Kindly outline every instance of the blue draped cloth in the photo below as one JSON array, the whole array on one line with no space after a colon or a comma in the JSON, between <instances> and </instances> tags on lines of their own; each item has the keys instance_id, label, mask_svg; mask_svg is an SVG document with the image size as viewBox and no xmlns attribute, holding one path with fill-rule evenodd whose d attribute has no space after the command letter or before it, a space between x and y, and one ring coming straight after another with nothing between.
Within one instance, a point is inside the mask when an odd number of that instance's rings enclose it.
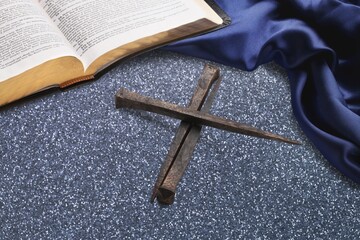
<instances>
[{"instance_id":1,"label":"blue draped cloth","mask_svg":"<svg viewBox=\"0 0 360 240\"><path fill-rule=\"evenodd\" d=\"M360 0L215 0L232 19L232 23L229 27L207 34L182 41L166 47L166 49L210 60L242 69L251 71L261 64L274 61L286 69L289 77L291 89L293 111L301 127L307 136L327 159L341 172L356 182L360 183L360 8Z\"/></svg>"}]
</instances>

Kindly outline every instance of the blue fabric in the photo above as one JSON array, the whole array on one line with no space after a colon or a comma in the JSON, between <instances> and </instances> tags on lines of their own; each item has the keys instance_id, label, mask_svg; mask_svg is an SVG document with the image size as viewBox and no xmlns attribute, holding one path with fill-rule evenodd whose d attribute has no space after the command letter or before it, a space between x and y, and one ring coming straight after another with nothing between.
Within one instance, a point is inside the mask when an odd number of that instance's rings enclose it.
<instances>
[{"instance_id":1,"label":"blue fabric","mask_svg":"<svg viewBox=\"0 0 360 240\"><path fill-rule=\"evenodd\" d=\"M274 61L287 69L290 81L293 110L296 117L304 132L320 151L337 169L356 182L360 182L360 8L360 0L354 0L219 0L215 0L232 18L231 26L212 33L182 41L166 47L166 49L190 55L207 59L246 70L252 70L261 64Z\"/></svg>"}]
</instances>

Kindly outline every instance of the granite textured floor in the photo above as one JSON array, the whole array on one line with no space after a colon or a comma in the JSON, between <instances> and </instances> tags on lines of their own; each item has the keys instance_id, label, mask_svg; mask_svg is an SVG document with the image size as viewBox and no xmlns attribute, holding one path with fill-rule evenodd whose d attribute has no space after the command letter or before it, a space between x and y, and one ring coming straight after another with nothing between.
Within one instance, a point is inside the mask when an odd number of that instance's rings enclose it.
<instances>
[{"instance_id":1,"label":"granite textured floor","mask_svg":"<svg viewBox=\"0 0 360 240\"><path fill-rule=\"evenodd\" d=\"M73 87L65 91L56 90L42 93L2 108L0 114L0 239L360 239L360 225L359 186L351 182L337 172L308 141L298 126L291 109L288 80L284 71L274 64L262 66L253 72L245 72L232 68L221 66L223 81L210 113L239 121L301 141L303 145L297 146L239 135L207 127L203 128L201 137L186 173L179 186L175 202L171 207L165 207L149 202L152 187L179 122L159 115L131 110L116 110L114 103L114 94L121 86L142 94L186 106L192 94L205 61L168 52L152 51L119 64L105 72L95 81Z\"/></svg>"}]
</instances>

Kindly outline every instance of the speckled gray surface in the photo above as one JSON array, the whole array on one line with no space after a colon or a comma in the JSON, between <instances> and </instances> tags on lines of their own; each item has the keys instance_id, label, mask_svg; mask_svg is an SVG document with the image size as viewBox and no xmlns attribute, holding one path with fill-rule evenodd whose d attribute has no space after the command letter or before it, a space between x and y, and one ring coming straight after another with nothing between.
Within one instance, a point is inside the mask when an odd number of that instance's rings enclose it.
<instances>
[{"instance_id":1,"label":"speckled gray surface","mask_svg":"<svg viewBox=\"0 0 360 240\"><path fill-rule=\"evenodd\" d=\"M212 108L211 113L239 121L301 141L304 145L296 146L239 135L205 127L187 171L178 188L175 202L170 208L148 203L152 186L180 121L153 114L131 110L116 110L114 106L114 93L121 87L185 106L192 94L205 61L168 52L154 51L129 60L107 71L95 81L76 86L66 91L55 90L26 99L1 109L0 116L0 239L360 239L360 226L359 187L342 176L332 168L306 138L298 126L291 109L288 81L285 72L274 64L262 66L253 72L245 72L232 68L221 66L223 81Z\"/></svg>"}]
</instances>

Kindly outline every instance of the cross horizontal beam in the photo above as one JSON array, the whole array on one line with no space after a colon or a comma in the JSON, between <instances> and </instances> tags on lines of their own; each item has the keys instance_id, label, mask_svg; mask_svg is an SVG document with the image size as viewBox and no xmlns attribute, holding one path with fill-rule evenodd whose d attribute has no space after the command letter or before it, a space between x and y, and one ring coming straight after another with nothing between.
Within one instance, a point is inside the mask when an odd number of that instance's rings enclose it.
<instances>
[{"instance_id":1,"label":"cross horizontal beam","mask_svg":"<svg viewBox=\"0 0 360 240\"><path fill-rule=\"evenodd\" d=\"M228 131L261 138L270 139L292 144L300 144L298 141L292 140L276 134L258 129L249 125L237 122L227 119L219 117L206 113L194 110L170 103L144 96L134 92L132 92L122 87L116 94L116 108L129 108L143 110L150 112L156 113L178 119L186 121L193 124L204 125Z\"/></svg>"}]
</instances>

